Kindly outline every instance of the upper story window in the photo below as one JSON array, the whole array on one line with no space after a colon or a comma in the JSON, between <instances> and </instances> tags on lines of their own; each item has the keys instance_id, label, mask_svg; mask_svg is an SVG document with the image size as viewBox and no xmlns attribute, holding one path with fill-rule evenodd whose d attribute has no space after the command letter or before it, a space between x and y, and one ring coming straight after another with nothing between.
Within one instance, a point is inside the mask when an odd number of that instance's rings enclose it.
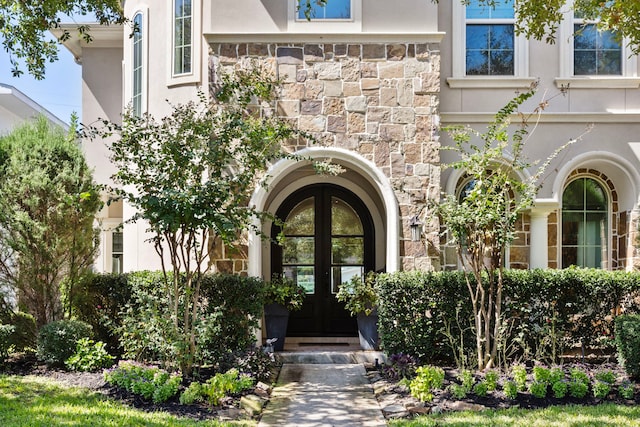
<instances>
[{"instance_id":1,"label":"upper story window","mask_svg":"<svg viewBox=\"0 0 640 427\"><path fill-rule=\"evenodd\" d=\"M132 39L132 54L133 58L132 81L132 110L134 115L138 116L142 115L143 83L143 17L142 13L138 13L133 17L134 31Z\"/></svg>"},{"instance_id":2,"label":"upper story window","mask_svg":"<svg viewBox=\"0 0 640 427\"><path fill-rule=\"evenodd\" d=\"M173 56L173 75L187 74L192 72L192 0L174 0L174 19Z\"/></svg>"},{"instance_id":3,"label":"upper story window","mask_svg":"<svg viewBox=\"0 0 640 427\"><path fill-rule=\"evenodd\" d=\"M452 76L446 79L451 88L527 88L535 79L529 77L528 42L525 35L515 35L515 17L514 0L496 0L493 5L486 5L486 0L452 1Z\"/></svg>"},{"instance_id":4,"label":"upper story window","mask_svg":"<svg viewBox=\"0 0 640 427\"><path fill-rule=\"evenodd\" d=\"M465 65L465 75L514 75L515 69L515 52L514 13L513 0L509 0L504 3L496 3L495 7L480 5L479 0L471 0L466 8L465 33Z\"/></svg>"},{"instance_id":5,"label":"upper story window","mask_svg":"<svg viewBox=\"0 0 640 427\"><path fill-rule=\"evenodd\" d=\"M574 75L622 75L622 46L611 31L601 30L597 29L597 23L584 20L577 16L574 19L574 50L573 54L574 60Z\"/></svg>"},{"instance_id":6,"label":"upper story window","mask_svg":"<svg viewBox=\"0 0 640 427\"><path fill-rule=\"evenodd\" d=\"M330 0L324 5L319 4L314 0L310 0L307 6L303 0L298 10L298 19L307 19L306 12L309 7L309 18L312 20L329 20L352 19L352 9L351 0Z\"/></svg>"},{"instance_id":7,"label":"upper story window","mask_svg":"<svg viewBox=\"0 0 640 427\"><path fill-rule=\"evenodd\" d=\"M345 33L360 33L362 30L362 5L364 0L328 0L324 5L318 4L317 0L288 0L288 18L287 31L294 33L344 34ZM309 14L309 20L305 14L306 9L310 7Z\"/></svg>"}]
</instances>

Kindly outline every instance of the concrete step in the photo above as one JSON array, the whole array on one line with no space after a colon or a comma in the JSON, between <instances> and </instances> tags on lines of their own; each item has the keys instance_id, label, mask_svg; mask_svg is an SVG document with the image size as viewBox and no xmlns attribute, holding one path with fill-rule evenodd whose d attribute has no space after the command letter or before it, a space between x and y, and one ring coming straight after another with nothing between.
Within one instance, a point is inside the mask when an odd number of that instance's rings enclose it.
<instances>
[{"instance_id":1,"label":"concrete step","mask_svg":"<svg viewBox=\"0 0 640 427\"><path fill-rule=\"evenodd\" d=\"M299 351L291 352L285 351L276 353L279 360L284 364L371 364L375 365L376 363L381 364L386 361L386 357L384 353L380 351Z\"/></svg>"}]
</instances>

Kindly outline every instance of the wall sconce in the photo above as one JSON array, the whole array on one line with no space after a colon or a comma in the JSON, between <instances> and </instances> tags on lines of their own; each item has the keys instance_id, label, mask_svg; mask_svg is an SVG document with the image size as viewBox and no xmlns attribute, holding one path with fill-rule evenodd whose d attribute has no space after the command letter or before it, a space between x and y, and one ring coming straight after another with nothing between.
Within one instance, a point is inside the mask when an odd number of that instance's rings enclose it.
<instances>
[{"instance_id":1,"label":"wall sconce","mask_svg":"<svg viewBox=\"0 0 640 427\"><path fill-rule=\"evenodd\" d=\"M423 224L419 219L417 215L414 215L411 219L409 224L411 233L411 241L416 242L421 240L422 230Z\"/></svg>"}]
</instances>

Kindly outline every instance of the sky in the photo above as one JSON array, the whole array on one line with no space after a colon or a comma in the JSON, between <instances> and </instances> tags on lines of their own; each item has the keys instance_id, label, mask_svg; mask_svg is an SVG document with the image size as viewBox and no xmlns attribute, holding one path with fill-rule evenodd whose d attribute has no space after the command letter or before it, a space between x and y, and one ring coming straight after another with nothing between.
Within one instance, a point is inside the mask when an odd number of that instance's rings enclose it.
<instances>
[{"instance_id":1,"label":"sky","mask_svg":"<svg viewBox=\"0 0 640 427\"><path fill-rule=\"evenodd\" d=\"M73 56L63 45L59 45L59 59L52 63L46 63L44 80L36 80L29 74L23 64L20 69L25 72L19 77L12 77L11 66L8 53L0 47L0 83L11 85L48 110L64 122L69 123L71 115L75 111L81 119L81 107L82 87L81 66L75 63ZM63 22L94 22L96 18L92 15L70 17L66 15L62 15Z\"/></svg>"},{"instance_id":2,"label":"sky","mask_svg":"<svg viewBox=\"0 0 640 427\"><path fill-rule=\"evenodd\" d=\"M12 77L11 66L8 53L0 48L0 62L2 68L0 72L0 83L11 85L48 110L63 121L69 123L72 112L77 112L81 117L81 66L75 63L73 56L64 46L59 46L59 60L55 62L46 64L45 79L36 81L26 70L25 66L20 67L25 72L19 77Z\"/></svg>"}]
</instances>

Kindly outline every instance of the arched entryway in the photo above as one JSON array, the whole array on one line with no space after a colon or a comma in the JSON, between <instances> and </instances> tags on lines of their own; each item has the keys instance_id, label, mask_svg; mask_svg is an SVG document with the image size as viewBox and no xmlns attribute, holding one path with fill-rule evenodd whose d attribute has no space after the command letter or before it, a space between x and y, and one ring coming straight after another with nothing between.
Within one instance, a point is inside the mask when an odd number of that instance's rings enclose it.
<instances>
[{"instance_id":1,"label":"arched entryway","mask_svg":"<svg viewBox=\"0 0 640 427\"><path fill-rule=\"evenodd\" d=\"M282 273L305 287L307 294L301 311L291 313L287 335L304 337L323 336L357 336L356 322L344 308L344 304L337 301L336 294L340 283L346 282L356 275L361 276L366 272L375 269L374 227L371 215L362 200L349 190L333 184L313 184L299 189L286 198L276 212L276 216L285 222L284 228L277 225L272 226L272 237L281 233L284 237L282 245L272 244L272 272Z\"/></svg>"}]
</instances>

